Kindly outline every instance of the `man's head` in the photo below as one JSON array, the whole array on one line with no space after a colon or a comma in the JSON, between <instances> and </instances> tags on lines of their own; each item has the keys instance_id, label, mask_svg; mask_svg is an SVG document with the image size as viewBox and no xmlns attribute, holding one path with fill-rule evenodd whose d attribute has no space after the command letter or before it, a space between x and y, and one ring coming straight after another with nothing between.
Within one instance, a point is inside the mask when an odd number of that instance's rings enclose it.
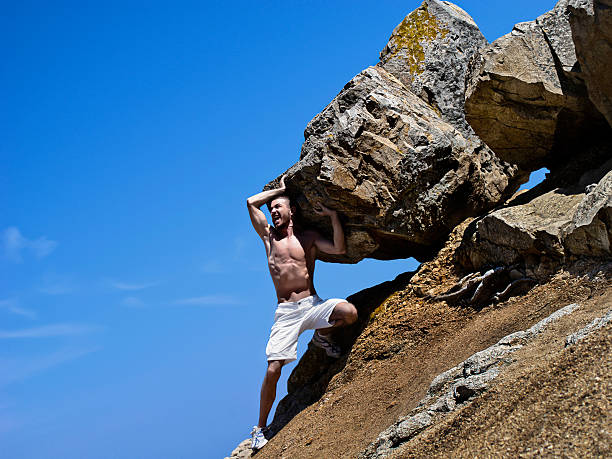
<instances>
[{"instance_id":1,"label":"man's head","mask_svg":"<svg viewBox=\"0 0 612 459\"><path fill-rule=\"evenodd\" d=\"M270 213L274 227L277 228L285 227L291 223L296 210L291 204L290 198L286 195L278 196L271 200L267 204Z\"/></svg>"}]
</instances>

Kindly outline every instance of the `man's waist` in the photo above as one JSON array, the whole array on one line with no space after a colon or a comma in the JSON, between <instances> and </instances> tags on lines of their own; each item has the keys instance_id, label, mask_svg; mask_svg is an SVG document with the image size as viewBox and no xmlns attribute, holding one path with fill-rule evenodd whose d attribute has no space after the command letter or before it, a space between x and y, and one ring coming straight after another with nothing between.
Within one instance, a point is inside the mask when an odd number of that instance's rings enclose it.
<instances>
[{"instance_id":1,"label":"man's waist","mask_svg":"<svg viewBox=\"0 0 612 459\"><path fill-rule=\"evenodd\" d=\"M278 307L282 306L299 305L303 303L311 302L314 300L319 298L315 291L315 293L308 292L310 293L306 296L299 298L295 299L292 301L286 301L282 299L278 302Z\"/></svg>"}]
</instances>

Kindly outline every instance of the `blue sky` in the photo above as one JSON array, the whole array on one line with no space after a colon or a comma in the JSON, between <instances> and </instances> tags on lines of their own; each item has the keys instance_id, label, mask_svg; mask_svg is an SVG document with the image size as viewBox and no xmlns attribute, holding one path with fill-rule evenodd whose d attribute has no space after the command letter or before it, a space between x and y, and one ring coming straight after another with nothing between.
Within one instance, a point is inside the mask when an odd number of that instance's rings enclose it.
<instances>
[{"instance_id":1,"label":"blue sky","mask_svg":"<svg viewBox=\"0 0 612 459\"><path fill-rule=\"evenodd\" d=\"M0 30L4 51L0 67L0 96L5 110L0 111L0 445L5 458L213 458L227 456L256 422L260 382L265 369L265 347L275 308L275 295L267 272L262 244L250 225L244 200L297 161L305 126L357 72L375 63L392 30L419 2L390 0L382 2L104 2L15 2L4 5ZM315 280L321 297L346 296L418 266L414 260L368 261L353 265L318 264ZM489 41L511 30L513 23L532 19L553 7L553 1L481 2L458 2L472 15ZM293 364L286 368L278 390L281 397ZM301 337L301 353L311 334Z\"/></svg>"}]
</instances>

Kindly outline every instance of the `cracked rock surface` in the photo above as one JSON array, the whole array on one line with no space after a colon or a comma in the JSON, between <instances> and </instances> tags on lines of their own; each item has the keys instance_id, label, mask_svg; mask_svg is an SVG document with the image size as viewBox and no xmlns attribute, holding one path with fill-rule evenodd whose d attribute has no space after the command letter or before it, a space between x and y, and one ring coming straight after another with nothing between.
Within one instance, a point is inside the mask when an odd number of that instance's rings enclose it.
<instances>
[{"instance_id":1,"label":"cracked rock surface","mask_svg":"<svg viewBox=\"0 0 612 459\"><path fill-rule=\"evenodd\" d=\"M577 59L567 9L569 0L560 0L553 9L533 21L516 24L511 32L496 40L487 47L472 61L466 91L466 118L475 131L499 157L527 171L547 167L552 170L559 165L559 161L571 157L587 137L609 136L610 126L588 97L582 71Z\"/></svg>"},{"instance_id":2,"label":"cracked rock surface","mask_svg":"<svg viewBox=\"0 0 612 459\"><path fill-rule=\"evenodd\" d=\"M412 256L422 260L430 258L452 229L465 218L487 211L510 196L527 177L517 167L501 161L473 132L466 122L463 113L467 62L487 42L468 14L453 4L436 0L425 0L419 8L408 15L393 32L377 66L365 69L346 84L343 90L306 127L299 161L287 171L287 190L298 206L303 224L330 234L329 222L312 211L313 205L320 200L339 211L343 218L347 242L347 254L340 256L324 256L325 261L356 262L364 258L392 259ZM273 181L266 188L274 187L279 182Z\"/></svg>"},{"instance_id":3,"label":"cracked rock surface","mask_svg":"<svg viewBox=\"0 0 612 459\"><path fill-rule=\"evenodd\" d=\"M600 112L604 114L609 124L612 125L612 79L609 75L612 71L612 0L570 0L568 6L569 18L577 59L580 64L581 70L588 92L589 97Z\"/></svg>"},{"instance_id":4,"label":"cracked rock surface","mask_svg":"<svg viewBox=\"0 0 612 459\"><path fill-rule=\"evenodd\" d=\"M521 263L529 268L531 276L541 277L549 274L566 259L583 256L608 258L612 256L612 170L605 172L612 165L609 161L595 177L605 174L596 183L591 183L592 177L582 183L578 190L558 188L538 196L523 204L511 205L492 212L473 224L473 233L464 239L458 258L466 266L477 269L490 265Z\"/></svg>"},{"instance_id":5,"label":"cracked rock surface","mask_svg":"<svg viewBox=\"0 0 612 459\"><path fill-rule=\"evenodd\" d=\"M380 66L394 75L415 94L433 107L443 119L459 130L467 137L475 137L472 128L466 123L464 111L465 78L469 61L479 50L489 44L469 14L453 3L436 0L425 0L419 8L409 14L394 30L387 44L380 54Z\"/></svg>"}]
</instances>

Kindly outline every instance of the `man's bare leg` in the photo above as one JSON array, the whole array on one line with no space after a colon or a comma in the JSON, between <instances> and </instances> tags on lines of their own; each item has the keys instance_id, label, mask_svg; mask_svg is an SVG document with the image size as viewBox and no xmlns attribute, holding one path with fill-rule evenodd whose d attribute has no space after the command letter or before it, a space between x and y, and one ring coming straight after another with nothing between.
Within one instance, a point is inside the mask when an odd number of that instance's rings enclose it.
<instances>
[{"instance_id":1,"label":"man's bare leg","mask_svg":"<svg viewBox=\"0 0 612 459\"><path fill-rule=\"evenodd\" d=\"M268 366L261 389L260 404L260 413L258 427L263 428L267 425L267 419L275 399L276 395L276 388L278 380L281 374L281 371L284 361L280 360L281 361L269 361Z\"/></svg>"},{"instance_id":2,"label":"man's bare leg","mask_svg":"<svg viewBox=\"0 0 612 459\"><path fill-rule=\"evenodd\" d=\"M334 324L329 327L317 330L319 334L324 335L331 333L333 329L350 325L356 322L358 316L356 308L353 304L347 302L337 303L329 319L329 322Z\"/></svg>"}]
</instances>

